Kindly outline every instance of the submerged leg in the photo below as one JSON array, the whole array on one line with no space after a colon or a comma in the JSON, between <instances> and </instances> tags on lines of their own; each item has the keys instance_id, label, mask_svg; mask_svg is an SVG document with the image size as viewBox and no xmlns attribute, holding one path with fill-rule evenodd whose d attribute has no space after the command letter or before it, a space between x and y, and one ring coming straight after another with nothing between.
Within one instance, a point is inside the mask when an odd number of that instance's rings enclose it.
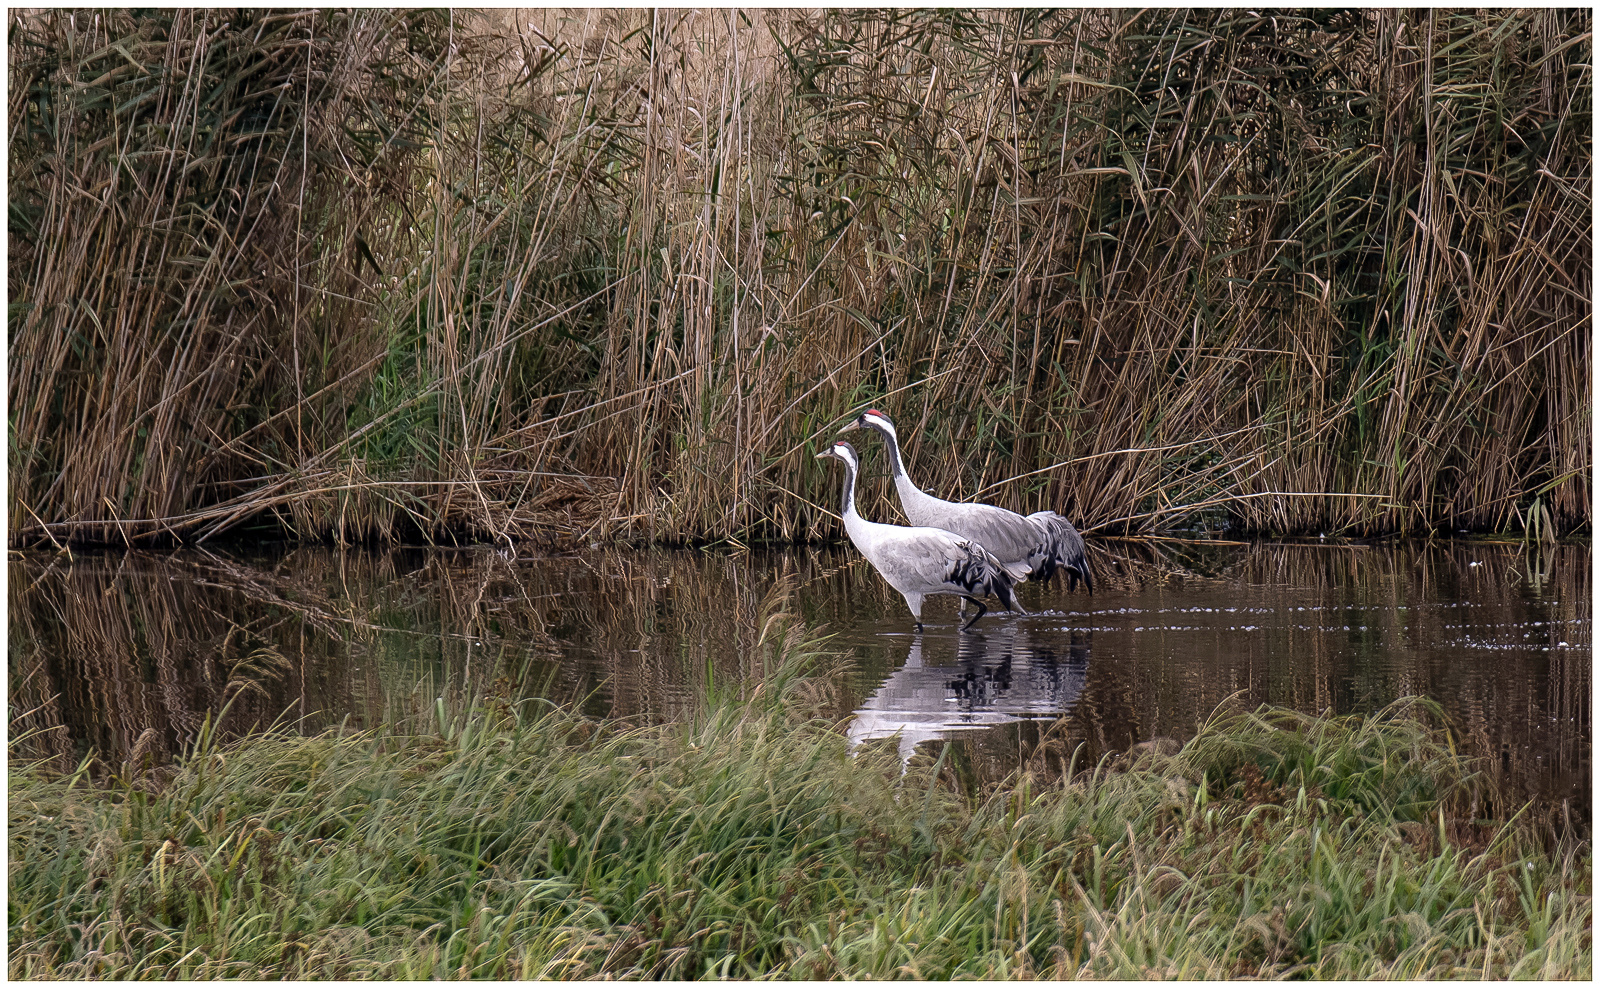
<instances>
[{"instance_id":1,"label":"submerged leg","mask_svg":"<svg viewBox=\"0 0 1600 989\"><path fill-rule=\"evenodd\" d=\"M980 619L988 611L987 607L982 601L962 595L963 611L965 602L970 600L978 609L976 614L965 624L961 626L960 631L964 631L968 629Z\"/></svg>"}]
</instances>

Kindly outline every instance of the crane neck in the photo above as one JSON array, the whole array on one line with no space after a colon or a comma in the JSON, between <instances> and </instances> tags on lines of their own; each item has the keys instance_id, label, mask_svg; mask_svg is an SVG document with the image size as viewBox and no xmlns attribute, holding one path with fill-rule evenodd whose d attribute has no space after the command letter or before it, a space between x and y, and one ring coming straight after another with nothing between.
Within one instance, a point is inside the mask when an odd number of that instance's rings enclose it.
<instances>
[{"instance_id":1,"label":"crane neck","mask_svg":"<svg viewBox=\"0 0 1600 989\"><path fill-rule=\"evenodd\" d=\"M856 478L856 466L847 460L843 460L845 468L843 485L842 508L841 516L847 519L858 517L854 503L854 490Z\"/></svg>"},{"instance_id":2,"label":"crane neck","mask_svg":"<svg viewBox=\"0 0 1600 989\"><path fill-rule=\"evenodd\" d=\"M905 474L901 453L897 439L893 432L879 428L880 434L887 446L893 479L898 482Z\"/></svg>"},{"instance_id":3,"label":"crane neck","mask_svg":"<svg viewBox=\"0 0 1600 989\"><path fill-rule=\"evenodd\" d=\"M887 447L892 479L899 494L903 506L909 504L919 504L927 498L926 494L911 481L905 470L898 442L894 434L890 430L878 429Z\"/></svg>"}]
</instances>

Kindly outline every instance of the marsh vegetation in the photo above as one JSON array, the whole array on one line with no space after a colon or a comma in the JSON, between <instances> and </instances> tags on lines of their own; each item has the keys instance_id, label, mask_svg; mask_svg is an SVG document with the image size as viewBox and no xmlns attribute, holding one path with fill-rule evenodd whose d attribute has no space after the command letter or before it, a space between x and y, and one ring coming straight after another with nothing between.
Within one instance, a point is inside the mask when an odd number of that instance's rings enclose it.
<instances>
[{"instance_id":1,"label":"marsh vegetation","mask_svg":"<svg viewBox=\"0 0 1600 989\"><path fill-rule=\"evenodd\" d=\"M809 455L867 401L895 414L923 484L947 496L1063 511L1088 531L1147 531L1195 523L1246 532L1371 533L1511 529L1546 536L1589 524L1591 12L1330 11L541 11L524 20L432 11L13 11L10 20L10 532L15 543L192 541L259 526L317 539L626 540L805 539L828 527L829 484Z\"/></svg>"},{"instance_id":2,"label":"marsh vegetation","mask_svg":"<svg viewBox=\"0 0 1600 989\"><path fill-rule=\"evenodd\" d=\"M12 978L1039 977L1590 978L1592 905L1588 794L1590 573L1587 545L1556 538L1591 525L1591 11L565 11L53 9L9 12L9 969ZM867 403L892 413L920 484L946 497L1062 512L1093 537L1098 611L1067 604L988 636L892 640L869 622L894 603L879 580L811 546L752 581L747 545L833 537L837 485L811 456ZM900 747L841 723L875 682L952 656L960 669L1048 670L1052 709L1022 730ZM1302 577L1328 608L1282 593L1294 547L1246 553L1138 538L1172 532L1324 535ZM1338 536L1514 531L1517 545L1358 543ZM678 571L615 544L721 543ZM250 535L288 541L256 560L249 542L168 559L146 549ZM1212 623L1207 596L1225 578L1229 602L1269 617ZM579 626L593 667L552 690ZM898 517L869 461L862 514ZM1168 676L1175 641L1227 656ZM1461 613L1410 606L1439 586ZM450 557L440 543L499 543Z\"/></svg>"},{"instance_id":3,"label":"marsh vegetation","mask_svg":"<svg viewBox=\"0 0 1600 989\"><path fill-rule=\"evenodd\" d=\"M1364 716L1315 718L1280 709L1217 714L1181 749L1085 766L1075 753L979 787L944 757L919 756L906 771L883 750L848 751L843 736L817 714L833 657L768 604L754 653L763 669L740 693L706 690L689 716L662 726L599 720L493 691L469 704L428 703L376 730L266 735L224 745L208 727L172 776L159 785L133 771L105 781L14 762L10 773L10 964L12 977L922 977L1343 977L1588 978L1591 972L1589 844L1543 841L1526 820L1475 820L1485 782L1456 752L1433 704L1410 699Z\"/></svg>"}]
</instances>

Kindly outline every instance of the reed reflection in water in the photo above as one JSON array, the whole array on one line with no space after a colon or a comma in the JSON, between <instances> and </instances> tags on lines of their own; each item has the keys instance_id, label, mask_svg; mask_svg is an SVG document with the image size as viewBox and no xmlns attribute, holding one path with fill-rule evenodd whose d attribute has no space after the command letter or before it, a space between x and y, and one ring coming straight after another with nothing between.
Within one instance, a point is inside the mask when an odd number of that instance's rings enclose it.
<instances>
[{"instance_id":1,"label":"reed reflection in water","mask_svg":"<svg viewBox=\"0 0 1600 989\"><path fill-rule=\"evenodd\" d=\"M850 660L850 672L822 683L823 711L867 745L900 731L903 751L944 747L976 779L998 779L1022 767L1061 770L1075 754L1081 765L1161 735L1183 740L1228 697L1313 712L1371 710L1407 693L1435 697L1451 717L1463 745L1520 794L1587 819L1590 763L1590 547L1576 542L1535 548L1471 541L1352 544L1186 545L1099 540L1095 595L1024 584L1025 616L992 613L958 636L953 602L930 602L921 643L913 643L903 601L849 549L800 547L751 552L608 550L564 557L504 557L489 549L294 550L12 554L9 573L10 724L13 756L74 763L92 751L107 766L165 764L225 705L225 734L286 720L313 731L342 721L360 728L399 706L494 691L547 696L603 716L671 721L691 711L706 687L751 689L766 675L772 652L759 646L770 591L788 589L787 609Z\"/></svg>"}]
</instances>

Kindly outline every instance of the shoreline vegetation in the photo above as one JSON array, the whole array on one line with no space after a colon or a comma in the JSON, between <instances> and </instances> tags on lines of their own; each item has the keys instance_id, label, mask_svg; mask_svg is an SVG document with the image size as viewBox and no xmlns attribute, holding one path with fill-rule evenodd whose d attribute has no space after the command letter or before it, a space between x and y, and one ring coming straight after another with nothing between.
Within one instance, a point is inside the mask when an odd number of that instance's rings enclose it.
<instances>
[{"instance_id":1,"label":"shoreline vegetation","mask_svg":"<svg viewBox=\"0 0 1600 989\"><path fill-rule=\"evenodd\" d=\"M110 772L10 763L10 975L14 978L755 978L1590 978L1591 843L1553 837L1496 798L1461 755L1433 702L1411 697L1365 715L1315 717L1277 708L1220 708L1186 743L1147 744L1089 765L1050 745L1003 783L978 784L946 750L917 755L903 773L893 744L850 751L838 727L819 717L840 659L771 605L752 653L762 672L736 687L707 686L691 715L664 725L591 718L568 706L510 696L506 680L483 696L416 697L379 727L304 735L281 730L225 741L209 725L186 757L169 768L130 763Z\"/></svg>"},{"instance_id":2,"label":"shoreline vegetation","mask_svg":"<svg viewBox=\"0 0 1600 989\"><path fill-rule=\"evenodd\" d=\"M1088 534L1149 534L1183 528L1237 534L1378 536L1471 530L1550 538L1591 525L1591 11L1355 11L536 11L513 23L504 12L200 10L10 12L9 506L12 545L170 544L267 531L299 540L607 542L806 540L831 531L832 484L811 455L867 403L894 414L919 480L944 497L1063 512ZM871 518L897 519L884 477L865 476L862 499Z\"/></svg>"}]
</instances>

